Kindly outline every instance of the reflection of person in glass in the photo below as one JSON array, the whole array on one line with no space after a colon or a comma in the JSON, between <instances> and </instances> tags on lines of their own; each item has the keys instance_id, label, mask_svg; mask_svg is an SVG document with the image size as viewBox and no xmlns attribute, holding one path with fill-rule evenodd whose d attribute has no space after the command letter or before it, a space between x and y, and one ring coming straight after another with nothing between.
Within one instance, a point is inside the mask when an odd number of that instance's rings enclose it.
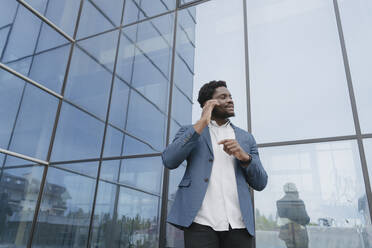
<instances>
[{"instance_id":1,"label":"reflection of person in glass","mask_svg":"<svg viewBox=\"0 0 372 248\"><path fill-rule=\"evenodd\" d=\"M310 219L306 211L305 205L303 201L299 198L299 194L295 184L293 183L286 183L283 188L285 195L281 199L276 202L280 225L281 225L279 234L279 238L283 240L286 244L287 248L308 248L308 236L306 226L310 221Z\"/></svg>"},{"instance_id":2,"label":"reflection of person in glass","mask_svg":"<svg viewBox=\"0 0 372 248\"><path fill-rule=\"evenodd\" d=\"M9 204L9 197L7 193L2 193L0 197L0 237L2 236L2 232L6 230L6 224L8 216L10 216L14 213L13 212Z\"/></svg>"},{"instance_id":3,"label":"reflection of person in glass","mask_svg":"<svg viewBox=\"0 0 372 248\"><path fill-rule=\"evenodd\" d=\"M198 100L203 110L200 120L193 125L181 127L174 140L165 150L162 155L164 165L170 169L176 169L185 159L187 163L186 171L181 181L171 210L168 216L168 222L184 230L185 248L232 248L249 248L254 234L254 223L252 202L248 184L255 190L263 190L267 183L267 175L260 161L255 140L251 134L233 125L228 118L234 116L234 104L230 93L224 81L213 81L206 84L200 89Z\"/></svg>"}]
</instances>

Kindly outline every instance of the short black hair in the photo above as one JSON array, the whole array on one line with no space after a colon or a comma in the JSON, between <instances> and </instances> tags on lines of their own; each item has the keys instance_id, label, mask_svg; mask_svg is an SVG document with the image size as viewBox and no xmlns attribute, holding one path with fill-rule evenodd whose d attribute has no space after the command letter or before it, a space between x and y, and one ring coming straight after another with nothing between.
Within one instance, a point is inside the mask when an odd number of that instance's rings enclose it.
<instances>
[{"instance_id":1,"label":"short black hair","mask_svg":"<svg viewBox=\"0 0 372 248\"><path fill-rule=\"evenodd\" d=\"M203 108L205 102L211 99L212 99L215 89L219 87L226 87L227 89L226 82L224 81L217 81L213 80L215 81L210 81L210 82L203 85L199 91L198 99L198 103L199 101L201 107Z\"/></svg>"}]
</instances>

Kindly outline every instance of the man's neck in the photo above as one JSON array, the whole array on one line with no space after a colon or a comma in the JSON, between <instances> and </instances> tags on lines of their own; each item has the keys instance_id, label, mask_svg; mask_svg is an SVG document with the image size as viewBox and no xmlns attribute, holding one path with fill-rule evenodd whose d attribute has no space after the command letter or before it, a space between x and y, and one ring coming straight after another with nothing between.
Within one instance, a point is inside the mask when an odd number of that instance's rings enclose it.
<instances>
[{"instance_id":1,"label":"man's neck","mask_svg":"<svg viewBox=\"0 0 372 248\"><path fill-rule=\"evenodd\" d=\"M226 119L224 119L216 118L212 116L212 118L211 119L215 121L219 126L226 124L228 121L227 117Z\"/></svg>"}]
</instances>

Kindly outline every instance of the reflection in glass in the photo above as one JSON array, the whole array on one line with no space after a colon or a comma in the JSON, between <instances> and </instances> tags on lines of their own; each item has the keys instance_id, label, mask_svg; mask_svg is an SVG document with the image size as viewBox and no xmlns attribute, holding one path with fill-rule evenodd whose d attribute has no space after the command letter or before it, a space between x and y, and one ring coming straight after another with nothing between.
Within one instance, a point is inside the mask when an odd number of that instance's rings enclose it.
<instances>
[{"instance_id":1,"label":"reflection in glass","mask_svg":"<svg viewBox=\"0 0 372 248\"><path fill-rule=\"evenodd\" d=\"M129 105L127 128L128 132L153 145L155 149L160 150L164 147L165 143L166 129L165 131L166 123L166 119L165 114L161 112L152 104L150 102L134 91L132 89L131 94L131 99Z\"/></svg>"},{"instance_id":2,"label":"reflection in glass","mask_svg":"<svg viewBox=\"0 0 372 248\"><path fill-rule=\"evenodd\" d=\"M160 194L160 190L163 168L162 162L160 157L148 157L146 158L139 158L122 160L121 168L120 173L120 177L119 182L125 184L130 185L140 189L148 191L153 193Z\"/></svg>"},{"instance_id":3,"label":"reflection in glass","mask_svg":"<svg viewBox=\"0 0 372 248\"><path fill-rule=\"evenodd\" d=\"M85 0L83 6L78 29L77 38L82 38L103 32L111 29L115 27L120 23L120 19L121 15L117 13L115 13L117 10L121 13L123 0L108 1L96 0L95 1ZM114 12L107 12L107 9L116 9Z\"/></svg>"},{"instance_id":4,"label":"reflection in glass","mask_svg":"<svg viewBox=\"0 0 372 248\"><path fill-rule=\"evenodd\" d=\"M283 187L284 193L285 195L276 202L278 216L279 234L279 238L285 242L287 248L297 247L300 248L307 248L309 240L306 225L309 225L310 219L306 211L305 205L303 201L299 198L299 193L295 184L288 182Z\"/></svg>"},{"instance_id":5,"label":"reflection in glass","mask_svg":"<svg viewBox=\"0 0 372 248\"><path fill-rule=\"evenodd\" d=\"M123 29L123 35L120 46L117 71L122 80L133 86L137 90L156 105L163 111L167 111L167 105L172 49L173 30L174 14L169 14L140 23Z\"/></svg>"},{"instance_id":6,"label":"reflection in glass","mask_svg":"<svg viewBox=\"0 0 372 248\"><path fill-rule=\"evenodd\" d=\"M143 158L138 158L118 160L111 160L103 161L101 169L101 173L100 178L114 182L119 182L122 184L130 186L146 191L156 194L160 194L163 169L162 161L160 157L147 157Z\"/></svg>"},{"instance_id":7,"label":"reflection in glass","mask_svg":"<svg viewBox=\"0 0 372 248\"><path fill-rule=\"evenodd\" d=\"M30 78L45 86L55 92L60 93L62 86L65 74L68 57L70 46L66 45L49 51L38 54L34 56L32 64L29 75Z\"/></svg>"},{"instance_id":8,"label":"reflection in glass","mask_svg":"<svg viewBox=\"0 0 372 248\"><path fill-rule=\"evenodd\" d=\"M50 138L54 122L58 101L56 98L30 84L29 84L7 72L0 70L1 85L0 90L0 121L0 135L1 139L0 144L2 148L7 149L33 157L45 160L49 146Z\"/></svg>"},{"instance_id":9,"label":"reflection in glass","mask_svg":"<svg viewBox=\"0 0 372 248\"><path fill-rule=\"evenodd\" d=\"M65 92L66 98L101 118L105 120L110 88L112 80L112 76L113 64L115 56L116 44L118 35L118 31L114 31L80 42L74 52L71 63L71 67Z\"/></svg>"},{"instance_id":10,"label":"reflection in glass","mask_svg":"<svg viewBox=\"0 0 372 248\"><path fill-rule=\"evenodd\" d=\"M252 119L253 132L259 143L314 138L350 135L355 133L348 91L335 16L332 1L314 0L305 0L300 2L288 1L272 2L274 1L248 0L247 5L250 78L251 85Z\"/></svg>"},{"instance_id":11,"label":"reflection in glass","mask_svg":"<svg viewBox=\"0 0 372 248\"><path fill-rule=\"evenodd\" d=\"M306 246L307 238L309 247L366 247L367 242L361 233L366 228L371 226L358 206L361 198L365 195L365 191L356 141L338 141L340 142L321 143L264 148L260 150L262 162L270 177L269 183L264 191L255 196L257 248L276 247L285 247L294 243ZM290 237L292 233L296 237Z\"/></svg>"},{"instance_id":12,"label":"reflection in glass","mask_svg":"<svg viewBox=\"0 0 372 248\"><path fill-rule=\"evenodd\" d=\"M0 170L0 247L25 247L28 241L34 214L35 207L39 192L41 179L43 171L43 167L39 166L34 166L32 167Z\"/></svg>"},{"instance_id":13,"label":"reflection in glass","mask_svg":"<svg viewBox=\"0 0 372 248\"><path fill-rule=\"evenodd\" d=\"M372 52L372 30L371 32L372 20L371 14L372 8L372 1L368 0L345 0L341 1L338 1L346 46L350 67L353 85L355 93L358 112L362 133L372 133L372 117L371 113L372 105L370 94L372 90L371 78L372 74L369 65L371 64Z\"/></svg>"},{"instance_id":14,"label":"reflection in glass","mask_svg":"<svg viewBox=\"0 0 372 248\"><path fill-rule=\"evenodd\" d=\"M63 102L59 121L54 142L51 160L54 161L75 160L87 158L98 158L100 155L104 129L104 123L81 111L67 103Z\"/></svg>"},{"instance_id":15,"label":"reflection in glass","mask_svg":"<svg viewBox=\"0 0 372 248\"><path fill-rule=\"evenodd\" d=\"M117 246L124 247L157 247L158 243L158 208L159 198L112 184L100 182L98 192L93 224L94 228L91 243L91 247L113 247Z\"/></svg>"},{"instance_id":16,"label":"reflection in glass","mask_svg":"<svg viewBox=\"0 0 372 248\"><path fill-rule=\"evenodd\" d=\"M176 0L127 0L125 4L124 20L124 24L128 24L150 17L172 10L176 7Z\"/></svg>"},{"instance_id":17,"label":"reflection in glass","mask_svg":"<svg viewBox=\"0 0 372 248\"><path fill-rule=\"evenodd\" d=\"M44 188L43 195L37 222L33 241L33 245L37 246L58 247L66 246L71 247L86 247L94 192L96 181L86 177L53 168L49 168Z\"/></svg>"}]
</instances>

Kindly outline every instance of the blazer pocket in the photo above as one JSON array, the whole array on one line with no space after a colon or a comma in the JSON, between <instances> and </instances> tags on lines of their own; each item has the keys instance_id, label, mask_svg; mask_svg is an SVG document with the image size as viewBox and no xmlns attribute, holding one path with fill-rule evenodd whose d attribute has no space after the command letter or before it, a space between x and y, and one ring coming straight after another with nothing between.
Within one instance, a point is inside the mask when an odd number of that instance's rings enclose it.
<instances>
[{"instance_id":1,"label":"blazer pocket","mask_svg":"<svg viewBox=\"0 0 372 248\"><path fill-rule=\"evenodd\" d=\"M179 184L178 187L189 187L191 183L191 178L183 178Z\"/></svg>"}]
</instances>

